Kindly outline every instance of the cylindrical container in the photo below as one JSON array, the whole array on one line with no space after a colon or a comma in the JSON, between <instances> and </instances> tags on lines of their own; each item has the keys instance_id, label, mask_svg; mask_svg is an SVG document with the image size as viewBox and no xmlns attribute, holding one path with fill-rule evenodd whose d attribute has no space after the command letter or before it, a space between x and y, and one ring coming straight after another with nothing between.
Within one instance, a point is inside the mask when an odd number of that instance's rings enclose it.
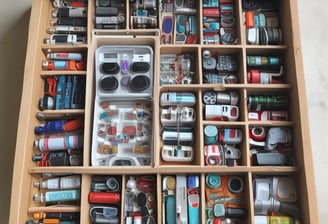
<instances>
[{"instance_id":1,"label":"cylindrical container","mask_svg":"<svg viewBox=\"0 0 328 224\"><path fill-rule=\"evenodd\" d=\"M156 0L145 0L141 1L136 1L137 7L139 8L148 9L152 9L156 8Z\"/></svg>"},{"instance_id":2,"label":"cylindrical container","mask_svg":"<svg viewBox=\"0 0 328 224\"><path fill-rule=\"evenodd\" d=\"M96 192L101 191L107 191L109 190L106 184L107 183L102 183L92 182L91 185L91 191L98 191Z\"/></svg>"},{"instance_id":3,"label":"cylindrical container","mask_svg":"<svg viewBox=\"0 0 328 224\"><path fill-rule=\"evenodd\" d=\"M264 127L254 127L249 129L249 134L250 138L254 140L255 141L265 141L266 135L266 131Z\"/></svg>"},{"instance_id":4,"label":"cylindrical container","mask_svg":"<svg viewBox=\"0 0 328 224\"><path fill-rule=\"evenodd\" d=\"M260 70L249 70L247 74L247 81L248 83L259 84L277 84L282 83L281 74L277 73L274 73L260 72Z\"/></svg>"},{"instance_id":5,"label":"cylindrical container","mask_svg":"<svg viewBox=\"0 0 328 224\"><path fill-rule=\"evenodd\" d=\"M175 177L171 176L165 176L163 179L163 191L170 190L175 190L176 188L176 181Z\"/></svg>"},{"instance_id":6,"label":"cylindrical container","mask_svg":"<svg viewBox=\"0 0 328 224\"><path fill-rule=\"evenodd\" d=\"M91 190L95 192L104 191L108 192L108 191L112 192L116 192L119 191L120 187L120 184L116 177L110 177L104 182L92 182L91 185Z\"/></svg>"},{"instance_id":7,"label":"cylindrical container","mask_svg":"<svg viewBox=\"0 0 328 224\"><path fill-rule=\"evenodd\" d=\"M242 178L238 176L233 176L229 178L227 186L228 186L229 191L235 194L241 193L243 191L244 187L244 183Z\"/></svg>"},{"instance_id":8,"label":"cylindrical container","mask_svg":"<svg viewBox=\"0 0 328 224\"><path fill-rule=\"evenodd\" d=\"M44 125L36 126L34 130L35 130L35 134L50 134L61 133L65 131L67 132L77 130L82 127L82 125L83 121L80 119L74 119L69 121L65 120L59 120L47 121Z\"/></svg>"},{"instance_id":9,"label":"cylindrical container","mask_svg":"<svg viewBox=\"0 0 328 224\"><path fill-rule=\"evenodd\" d=\"M47 138L43 138L34 141L34 147L38 147L41 151L52 151L70 149L77 149L82 148L83 144L83 136L73 135L71 136L55 136Z\"/></svg>"},{"instance_id":10,"label":"cylindrical container","mask_svg":"<svg viewBox=\"0 0 328 224\"><path fill-rule=\"evenodd\" d=\"M220 187L221 185L221 179L220 175L213 173L209 174L206 177L206 185L209 187L214 189Z\"/></svg>"},{"instance_id":11,"label":"cylindrical container","mask_svg":"<svg viewBox=\"0 0 328 224\"><path fill-rule=\"evenodd\" d=\"M51 219L58 219L62 221L77 220L80 218L80 213L78 212L37 212L33 213L33 219L37 220L40 219L46 219L44 218Z\"/></svg>"},{"instance_id":12,"label":"cylindrical container","mask_svg":"<svg viewBox=\"0 0 328 224\"><path fill-rule=\"evenodd\" d=\"M54 60L50 61L43 61L42 64L42 68L46 70L82 70L84 69L84 65L82 61L68 60Z\"/></svg>"},{"instance_id":13,"label":"cylindrical container","mask_svg":"<svg viewBox=\"0 0 328 224\"><path fill-rule=\"evenodd\" d=\"M72 176L67 176L55 178L52 178L45 181L42 181L34 182L34 186L39 188L52 189L71 189L80 188L81 186L81 177L78 175L70 175Z\"/></svg>"},{"instance_id":14,"label":"cylindrical container","mask_svg":"<svg viewBox=\"0 0 328 224\"><path fill-rule=\"evenodd\" d=\"M247 74L247 79L248 83L259 84L271 84L272 82L272 76L268 73L261 72L258 70L249 70Z\"/></svg>"},{"instance_id":15,"label":"cylindrical container","mask_svg":"<svg viewBox=\"0 0 328 224\"><path fill-rule=\"evenodd\" d=\"M161 97L160 102L161 106L182 105L187 106L194 106L196 103L196 97L194 93L190 92L163 92L161 95Z\"/></svg>"},{"instance_id":16,"label":"cylindrical container","mask_svg":"<svg viewBox=\"0 0 328 224\"><path fill-rule=\"evenodd\" d=\"M53 59L62 60L74 60L78 61L82 60L82 53L66 53L62 52L64 53L48 53L47 56L48 59L52 59L53 61Z\"/></svg>"},{"instance_id":17,"label":"cylindrical container","mask_svg":"<svg viewBox=\"0 0 328 224\"><path fill-rule=\"evenodd\" d=\"M294 218L286 216L254 216L254 224L299 224L299 221L294 219Z\"/></svg>"},{"instance_id":18,"label":"cylindrical container","mask_svg":"<svg viewBox=\"0 0 328 224\"><path fill-rule=\"evenodd\" d=\"M205 144L215 144L217 142L218 138L218 130L216 126L212 125L207 125L204 129L205 140Z\"/></svg>"},{"instance_id":19,"label":"cylindrical container","mask_svg":"<svg viewBox=\"0 0 328 224\"><path fill-rule=\"evenodd\" d=\"M217 95L217 102L218 104L222 104L237 105L239 100L239 98L238 93L234 91L230 91L229 93L223 92L218 92Z\"/></svg>"},{"instance_id":20,"label":"cylindrical container","mask_svg":"<svg viewBox=\"0 0 328 224\"><path fill-rule=\"evenodd\" d=\"M55 26L57 27L51 28L47 28L47 33L52 34L62 33L64 34L72 32L77 33L84 33L88 30L87 29L86 27L76 26L70 26L60 25ZM61 60L63 59L58 59ZM74 58L73 60L75 60ZM78 60L80 60L79 58Z\"/></svg>"},{"instance_id":21,"label":"cylindrical container","mask_svg":"<svg viewBox=\"0 0 328 224\"><path fill-rule=\"evenodd\" d=\"M247 101L248 105L248 109L251 110L275 110L286 109L288 106L288 97L283 95L274 95L276 96L270 95L265 96L263 95L251 95L250 97L249 95Z\"/></svg>"},{"instance_id":22,"label":"cylindrical container","mask_svg":"<svg viewBox=\"0 0 328 224\"><path fill-rule=\"evenodd\" d=\"M83 36L79 36L76 34L54 34L49 37L51 38L44 38L44 43L47 44L56 44L60 43L65 44L74 44L78 42L82 42L86 40L85 39Z\"/></svg>"},{"instance_id":23,"label":"cylindrical container","mask_svg":"<svg viewBox=\"0 0 328 224\"><path fill-rule=\"evenodd\" d=\"M254 200L254 208L255 214L262 215L264 215L268 213L269 212L277 213L282 210L280 210L280 205L281 205L280 201L276 200L275 199L271 197L269 200Z\"/></svg>"},{"instance_id":24,"label":"cylindrical container","mask_svg":"<svg viewBox=\"0 0 328 224\"><path fill-rule=\"evenodd\" d=\"M272 65L280 65L281 63L281 58L277 56L247 56L247 65L250 66L255 66Z\"/></svg>"},{"instance_id":25,"label":"cylindrical container","mask_svg":"<svg viewBox=\"0 0 328 224\"><path fill-rule=\"evenodd\" d=\"M237 105L239 100L239 97L237 92L235 91L225 92L221 92L207 91L203 93L203 102L206 104L218 104L233 105Z\"/></svg>"},{"instance_id":26,"label":"cylindrical container","mask_svg":"<svg viewBox=\"0 0 328 224\"><path fill-rule=\"evenodd\" d=\"M254 28L255 24L254 17L254 12L250 10L245 13L246 28L249 29Z\"/></svg>"},{"instance_id":27,"label":"cylindrical container","mask_svg":"<svg viewBox=\"0 0 328 224\"><path fill-rule=\"evenodd\" d=\"M76 190L69 190L51 191L47 192L33 195L33 201L38 202L44 203L45 202L57 202L72 201L76 201L80 200L80 190L78 189L74 189Z\"/></svg>"},{"instance_id":28,"label":"cylindrical container","mask_svg":"<svg viewBox=\"0 0 328 224\"><path fill-rule=\"evenodd\" d=\"M272 204L271 203L269 200L263 201L265 200L254 200L254 208L255 214L260 215L264 215L268 213L269 209ZM276 210L277 213L279 210L279 206ZM278 206L272 206L276 208ZM267 192L267 189L266 190Z\"/></svg>"},{"instance_id":29,"label":"cylindrical container","mask_svg":"<svg viewBox=\"0 0 328 224\"><path fill-rule=\"evenodd\" d=\"M120 203L120 199L121 197L120 193L112 192L90 192L89 195L89 203Z\"/></svg>"}]
</instances>

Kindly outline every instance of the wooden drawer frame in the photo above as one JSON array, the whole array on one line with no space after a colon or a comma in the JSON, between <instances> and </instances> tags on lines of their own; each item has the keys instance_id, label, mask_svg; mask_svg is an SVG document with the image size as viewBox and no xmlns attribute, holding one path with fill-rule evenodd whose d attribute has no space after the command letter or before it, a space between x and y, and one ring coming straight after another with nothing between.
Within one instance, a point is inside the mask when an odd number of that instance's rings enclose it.
<instances>
[{"instance_id":1,"label":"wooden drawer frame","mask_svg":"<svg viewBox=\"0 0 328 224\"><path fill-rule=\"evenodd\" d=\"M49 0L33 0L29 29L28 44L24 75L24 80L17 136L10 215L10 223L22 223L31 218L31 212L50 208L38 207L32 200L32 196L37 190L32 188L33 181L39 178L41 173L63 173L67 172L81 174L82 178L81 197L81 207L63 208L68 211L81 210L81 223L87 223L89 206L87 197L90 187L91 175L100 174L121 174L125 179L126 175L137 174L150 174L155 175L159 184L163 174L176 174L179 169L182 173L199 174L203 180L206 173L239 174L245 178L248 215L247 223L254 223L252 182L253 175L294 175L298 182L299 204L301 211L302 223L319 223L311 148L301 49L300 43L296 0L281 0L280 15L284 33L284 45L274 46L263 46L247 45L245 35L246 31L243 21L241 1L235 0L235 4L238 12L237 19L237 31L240 39L238 45L205 45L200 43L192 45L182 46L177 44L169 45L163 45L159 43L159 30L136 30L130 29L128 20L125 29L119 30L95 30L93 22L94 9L92 0L88 1L87 43L76 45L48 45L43 43L43 38L47 36L46 31L50 17L51 5ZM231 125L241 127L245 133L242 166L228 167L224 166L215 168L205 166L201 154L196 155L195 162L189 165L171 165L161 161L158 149L154 151L153 160L153 166L145 167L91 167L90 162L90 152L92 123L94 92L93 86L94 80L93 74L95 49L102 44L118 44L120 36L130 36L136 44L151 44L154 50L155 69L158 73L159 57L161 53L192 51L196 53L197 60L201 62L201 53L203 49L209 49L237 53L241 59L241 82L237 84L225 84L217 85L201 83L201 66L197 67L198 83L186 86L160 86L158 76L154 78L154 149L160 148L161 142L160 138L161 126L159 120L159 103L155 99L159 99L160 93L170 90L177 90L192 91L197 95L197 100L201 102L201 92L207 90L237 90L245 100L248 93L277 92L282 91L287 92L290 99L290 108L291 120L287 122L253 122L247 120L247 111L246 100L240 102L241 116L240 121L229 123L203 121L202 116L202 103L197 104L198 118L196 124L200 130L195 132L198 138L196 145L201 146L205 144L200 128L207 124L214 124L218 126ZM67 50L87 52L87 68L85 72L65 72L65 74L75 74L87 76L86 86L85 109L81 110L47 111L43 112L43 116L47 117L62 116L77 114L84 115L84 149L83 165L79 167L37 167L31 160L32 154L36 152L32 145L36 137L32 131L39 122L35 117L39 111L37 103L43 92L43 76L60 74L60 72L46 72L41 70L41 62L44 58L44 54L49 48L54 52L59 52ZM293 144L297 150L296 157L297 165L293 167L252 167L249 160L250 153L248 147L248 126L259 125L268 126L289 126L293 127L294 140ZM258 84L248 84L246 80L246 54L260 52L280 52L284 54L287 67L287 84L264 85ZM159 199L157 204L159 212L162 206ZM156 193L161 194L161 190L159 186ZM129 43L130 39L126 39L122 42ZM202 215L204 221L205 213L203 208ZM129 10L125 13L129 17ZM201 201L204 203L204 194ZM56 211L56 207L50 209ZM109 35L112 39L108 40Z\"/></svg>"}]
</instances>

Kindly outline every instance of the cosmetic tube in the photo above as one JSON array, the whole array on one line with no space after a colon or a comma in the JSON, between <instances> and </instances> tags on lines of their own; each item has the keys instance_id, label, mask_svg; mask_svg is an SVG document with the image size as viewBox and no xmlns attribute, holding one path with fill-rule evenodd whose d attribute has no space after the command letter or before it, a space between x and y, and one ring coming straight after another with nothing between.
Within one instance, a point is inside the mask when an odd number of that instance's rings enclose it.
<instances>
[{"instance_id":1,"label":"cosmetic tube","mask_svg":"<svg viewBox=\"0 0 328 224\"><path fill-rule=\"evenodd\" d=\"M80 200L80 190L76 190L67 190L55 191L51 191L43 193L33 195L33 201L38 202L44 203L45 202L57 202L72 201L76 201Z\"/></svg>"}]
</instances>

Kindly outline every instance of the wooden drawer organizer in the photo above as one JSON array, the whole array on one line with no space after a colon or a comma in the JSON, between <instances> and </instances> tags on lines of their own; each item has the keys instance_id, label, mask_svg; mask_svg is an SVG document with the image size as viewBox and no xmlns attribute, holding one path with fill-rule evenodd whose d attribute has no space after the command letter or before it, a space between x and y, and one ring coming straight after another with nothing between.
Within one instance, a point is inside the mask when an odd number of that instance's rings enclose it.
<instances>
[{"instance_id":1,"label":"wooden drawer organizer","mask_svg":"<svg viewBox=\"0 0 328 224\"><path fill-rule=\"evenodd\" d=\"M50 0L34 0L31 13L23 88L19 121L11 200L10 223L22 223L31 219L34 211L80 211L80 223L89 223L89 210L88 195L90 191L91 177L95 175L119 175L124 183L130 175L154 175L158 186L154 190L158 196L162 195L161 186L163 176L179 174L195 174L200 176L200 215L201 223L205 223L206 218L205 207L205 179L207 174L216 173L223 175L239 175L244 181L244 189L243 196L248 215L242 223L254 223L254 196L252 180L254 176L290 176L296 179L301 223L319 223L318 218L307 112L307 107L302 65L296 0L278 0L279 4L278 14L283 35L283 45L251 45L247 43L244 21L242 1L234 0L237 39L234 45L215 44L209 45L203 43L202 0L197 3L196 26L197 39L195 44L161 44L160 25L163 19L158 15L157 28L145 29L131 29L130 20L126 19L122 29L95 29L95 4L93 0L88 0L86 42L77 44L45 44L43 39L51 36L46 32L51 18L52 5ZM153 105L153 131L152 162L150 166L125 167L91 166L91 143L94 100L95 94L95 52L98 47L104 45L149 45L154 50ZM196 97L194 135L193 147L195 151L193 161L189 163L170 163L162 160L160 150L163 144L161 139L162 129L160 118L160 97L163 92L175 92L193 92ZM33 146L33 141L41 137L34 134L34 127L42 123L35 115L46 119L79 116L84 119L83 159L81 166L59 166L39 167L31 159L33 154L40 153ZM293 135L292 145L295 150L296 166L251 166L248 128L253 126L276 127L291 127ZM44 80L47 77L61 74L83 76L86 80L84 109L45 110L41 112L38 107L39 100L43 95ZM81 198L78 206L48 207L33 202L32 195L38 193L38 189L33 186L33 182L40 180L43 173L58 174L81 174ZM239 146L241 153L241 158L238 166L206 166L204 159L204 137L203 128L207 125L214 125L219 128L238 128L242 130L243 136L242 142ZM239 60L238 75L238 82L234 84L208 84L203 82L202 57L204 50L237 56ZM189 85L160 85L160 54L171 54L192 53L196 56L194 82ZM266 95L271 93L286 95L289 99L288 111L289 121L253 121L248 119L247 97L253 94ZM202 93L209 90L222 91L236 91L239 95L239 109L240 115L238 121L206 121L203 111ZM270 55L270 54L282 56L285 70L284 84L251 84L247 82L247 55ZM48 51L53 52L82 52L85 56L86 69L81 71L43 71L41 65ZM157 197L157 223L162 223L162 198ZM125 16L129 18L131 13L129 9L130 1L126 0ZM120 215L121 223L124 223L123 211Z\"/></svg>"}]
</instances>

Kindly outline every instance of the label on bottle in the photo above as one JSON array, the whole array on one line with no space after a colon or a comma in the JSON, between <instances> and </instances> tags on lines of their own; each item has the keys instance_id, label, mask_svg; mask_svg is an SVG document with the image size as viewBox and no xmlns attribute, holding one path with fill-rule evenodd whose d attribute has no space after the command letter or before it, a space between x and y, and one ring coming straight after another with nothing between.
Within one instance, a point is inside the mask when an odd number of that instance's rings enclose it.
<instances>
[{"instance_id":1,"label":"label on bottle","mask_svg":"<svg viewBox=\"0 0 328 224\"><path fill-rule=\"evenodd\" d=\"M60 178L60 187L61 189L65 189L80 188L81 186L80 176L78 175L74 175L70 176L67 176Z\"/></svg>"},{"instance_id":2,"label":"label on bottle","mask_svg":"<svg viewBox=\"0 0 328 224\"><path fill-rule=\"evenodd\" d=\"M267 219L269 224L295 224L294 219L290 217L286 216L268 216Z\"/></svg>"},{"instance_id":3,"label":"label on bottle","mask_svg":"<svg viewBox=\"0 0 328 224\"><path fill-rule=\"evenodd\" d=\"M68 201L75 201L80 199L80 190L65 190L61 191L54 191L46 192L45 195L46 202L51 202Z\"/></svg>"},{"instance_id":4,"label":"label on bottle","mask_svg":"<svg viewBox=\"0 0 328 224\"><path fill-rule=\"evenodd\" d=\"M51 189L60 189L60 184L59 186L60 178L51 178L53 179L48 179L46 182L46 188Z\"/></svg>"}]
</instances>

